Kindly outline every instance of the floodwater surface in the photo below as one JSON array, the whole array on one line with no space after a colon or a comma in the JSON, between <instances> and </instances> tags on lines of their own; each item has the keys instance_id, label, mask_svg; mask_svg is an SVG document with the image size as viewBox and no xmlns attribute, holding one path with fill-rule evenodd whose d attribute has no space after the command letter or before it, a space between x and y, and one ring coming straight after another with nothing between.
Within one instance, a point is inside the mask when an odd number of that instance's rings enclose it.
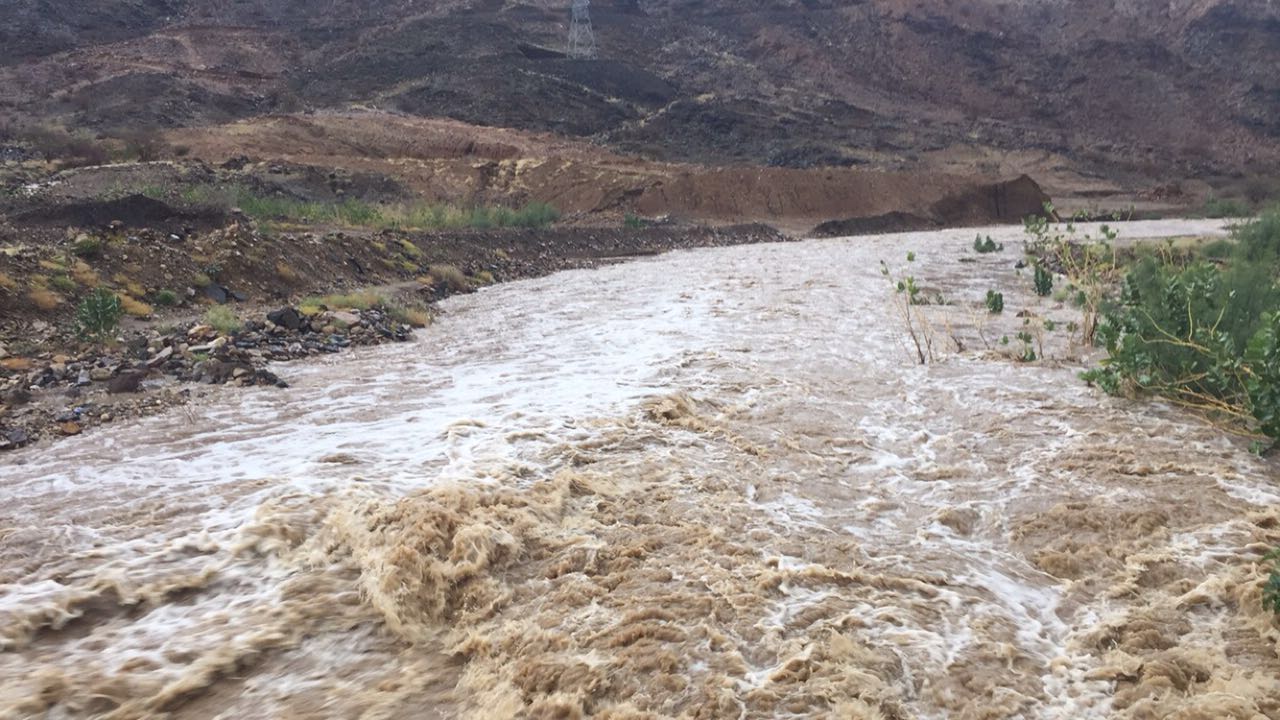
<instances>
[{"instance_id":1,"label":"floodwater surface","mask_svg":"<svg viewBox=\"0 0 1280 720\"><path fill-rule=\"evenodd\" d=\"M1030 274L1017 270L1019 229L986 229L1007 251L974 255L972 229L690 251L500 286L447 302L447 315L413 342L276 368L292 389L221 389L209 403L4 456L0 479L0 718L576 718L1280 718L1279 632L1260 602L1261 555L1280 541L1278 463L1249 454L1247 442L1170 406L1107 397L1075 378L1087 357L1074 336L1076 309L1030 292ZM950 302L922 309L937 361L919 366L880 263ZM1215 222L1121 223L1122 238L1222 234ZM987 314L986 290L1004 292L1004 314Z\"/></svg>"}]
</instances>

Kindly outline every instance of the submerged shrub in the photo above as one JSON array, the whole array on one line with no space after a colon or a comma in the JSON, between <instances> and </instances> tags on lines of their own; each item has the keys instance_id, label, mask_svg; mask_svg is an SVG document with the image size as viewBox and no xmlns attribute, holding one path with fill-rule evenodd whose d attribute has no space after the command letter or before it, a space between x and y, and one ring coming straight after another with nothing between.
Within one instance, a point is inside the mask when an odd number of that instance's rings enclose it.
<instances>
[{"instance_id":1,"label":"submerged shrub","mask_svg":"<svg viewBox=\"0 0 1280 720\"><path fill-rule=\"evenodd\" d=\"M1053 280L1052 273L1045 269L1041 264L1037 263L1034 268L1034 276L1033 280L1035 293L1039 296L1046 297L1052 293L1053 285Z\"/></svg>"},{"instance_id":2,"label":"submerged shrub","mask_svg":"<svg viewBox=\"0 0 1280 720\"><path fill-rule=\"evenodd\" d=\"M974 239L973 248L976 252L983 254L998 252L1004 249L1003 244L996 244L989 235L984 237L979 235Z\"/></svg>"},{"instance_id":3,"label":"submerged shrub","mask_svg":"<svg viewBox=\"0 0 1280 720\"><path fill-rule=\"evenodd\" d=\"M986 296L986 306L991 314L1002 313L1004 308L1004 303L1003 294L994 290L988 290Z\"/></svg>"}]
</instances>

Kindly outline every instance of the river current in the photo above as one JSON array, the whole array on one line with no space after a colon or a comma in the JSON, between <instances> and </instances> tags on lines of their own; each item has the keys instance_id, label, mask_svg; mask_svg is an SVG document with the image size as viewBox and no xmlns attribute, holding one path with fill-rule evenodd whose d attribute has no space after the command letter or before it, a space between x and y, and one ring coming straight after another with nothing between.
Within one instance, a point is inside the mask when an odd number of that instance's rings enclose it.
<instances>
[{"instance_id":1,"label":"river current","mask_svg":"<svg viewBox=\"0 0 1280 720\"><path fill-rule=\"evenodd\" d=\"M1018 271L1020 229L986 228L1005 252L974 254L972 229L686 251L493 287L445 302L445 315L412 342L275 368L291 389L219 389L209 402L3 457L0 491L0 718L659 718L1280 718L1280 633L1260 604L1261 555L1280 542L1280 464L1248 453L1248 441L1162 403L1109 398L1075 377L1090 357L1073 336L1076 308L1032 293L1029 271ZM919 365L880 263L950 302L921 309L937 358ZM1222 235L1218 222L1119 223L1122 239ZM1004 293L1004 313L987 313L986 290Z\"/></svg>"}]
</instances>

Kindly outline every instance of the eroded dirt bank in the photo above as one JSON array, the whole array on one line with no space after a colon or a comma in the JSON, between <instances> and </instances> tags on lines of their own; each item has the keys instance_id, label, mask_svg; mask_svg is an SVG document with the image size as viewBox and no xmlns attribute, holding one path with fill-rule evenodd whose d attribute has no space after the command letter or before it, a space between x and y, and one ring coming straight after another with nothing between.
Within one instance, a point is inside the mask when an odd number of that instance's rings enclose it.
<instances>
[{"instance_id":1,"label":"eroded dirt bank","mask_svg":"<svg viewBox=\"0 0 1280 720\"><path fill-rule=\"evenodd\" d=\"M1244 443L1169 408L1106 399L1073 378L1079 353L1064 330L1048 334L1038 363L1014 363L995 339L1020 327L1019 309L1066 323L1073 310L1033 296L1010 254L972 255L969 230L700 250L510 284L448 301L448 315L415 343L356 351L331 362L287 367L292 396L240 390L202 408L138 422L106 444L75 437L52 452L18 451L0 481L11 501L0 513L1 712L8 716L397 717L410 712L469 717L1233 718L1280 717L1276 623L1260 607L1258 559L1280 539L1276 460L1250 456ZM933 318L967 346L926 367L913 365L891 316L881 259L896 272L907 250L916 252L912 273L953 300ZM1124 236L1216 232L1211 226L1173 223L1125 227ZM994 285L1005 292L1006 314L984 321L981 296Z\"/></svg>"}]
</instances>

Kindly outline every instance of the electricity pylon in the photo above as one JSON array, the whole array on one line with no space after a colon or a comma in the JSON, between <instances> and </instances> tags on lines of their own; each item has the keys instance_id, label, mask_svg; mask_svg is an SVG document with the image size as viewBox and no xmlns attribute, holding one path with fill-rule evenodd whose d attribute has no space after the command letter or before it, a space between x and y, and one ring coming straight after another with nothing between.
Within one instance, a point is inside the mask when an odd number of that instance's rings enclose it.
<instances>
[{"instance_id":1,"label":"electricity pylon","mask_svg":"<svg viewBox=\"0 0 1280 720\"><path fill-rule=\"evenodd\" d=\"M597 47L589 13L589 0L573 0L572 7L572 16L567 53L572 59L593 59L597 57Z\"/></svg>"}]
</instances>

